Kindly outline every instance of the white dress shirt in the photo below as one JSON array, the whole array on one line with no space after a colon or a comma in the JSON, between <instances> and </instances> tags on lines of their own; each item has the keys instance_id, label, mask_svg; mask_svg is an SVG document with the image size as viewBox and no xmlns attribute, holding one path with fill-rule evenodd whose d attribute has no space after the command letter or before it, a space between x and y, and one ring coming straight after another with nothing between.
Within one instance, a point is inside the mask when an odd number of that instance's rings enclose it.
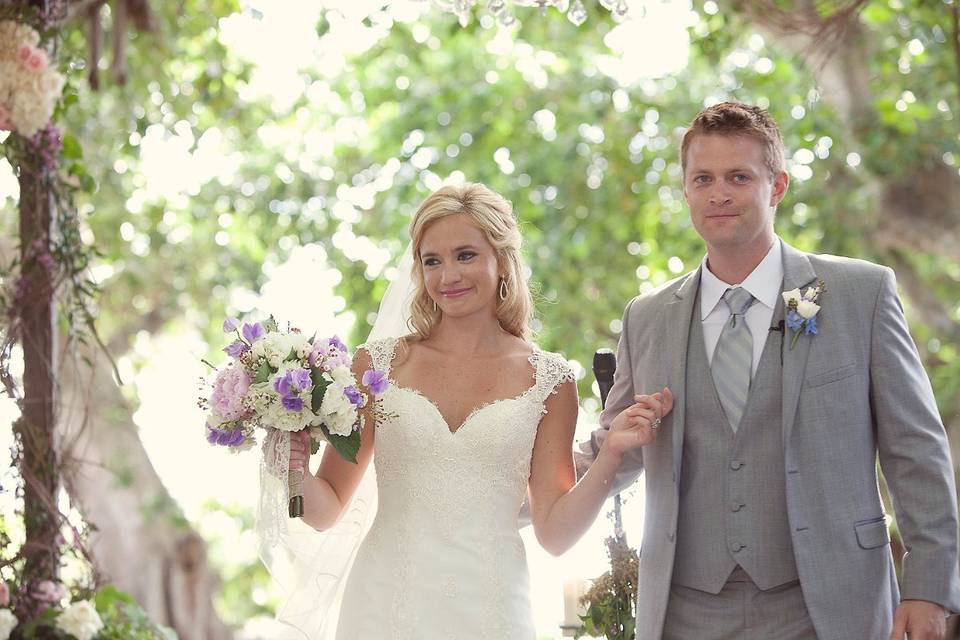
<instances>
[{"instance_id":1,"label":"white dress shirt","mask_svg":"<svg viewBox=\"0 0 960 640\"><path fill-rule=\"evenodd\" d=\"M769 252L753 271L740 283L724 283L709 270L706 256L702 263L700 289L701 321L708 360L712 363L712 358L724 324L728 322L731 314L727 305L722 299L722 295L728 288L743 287L753 295L756 300L746 313L745 318L753 339L752 373L755 374L768 336L775 307L780 297L783 276L782 249L781 242L778 237Z\"/></svg>"}]
</instances>

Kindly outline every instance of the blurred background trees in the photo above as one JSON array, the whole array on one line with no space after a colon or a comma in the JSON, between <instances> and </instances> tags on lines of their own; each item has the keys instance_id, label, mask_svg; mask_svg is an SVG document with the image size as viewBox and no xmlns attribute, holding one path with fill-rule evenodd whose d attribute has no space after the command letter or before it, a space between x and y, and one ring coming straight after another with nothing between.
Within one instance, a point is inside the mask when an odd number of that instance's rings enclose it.
<instances>
[{"instance_id":1,"label":"blurred background trees","mask_svg":"<svg viewBox=\"0 0 960 640\"><path fill-rule=\"evenodd\" d=\"M126 64L118 70L115 47L97 48L99 92L87 81L94 29L88 14L67 25L60 59L70 65L74 102L61 121L76 143L75 158L97 187L78 196L84 241L98 252L93 271L103 290L96 303L98 329L128 380L148 363L143 344L183 334L219 346L222 317L252 311L264 286L289 259L309 253L317 268L295 283L302 296L314 286L333 287L329 310L351 328L351 344L362 342L405 240L409 217L423 198L449 177L484 182L511 199L523 227L537 300L539 344L586 365L595 349L616 345L623 306L631 297L696 267L703 250L685 212L677 153L683 128L704 104L730 98L767 107L784 131L792 185L778 213L777 232L801 249L867 258L896 268L912 327L960 461L960 200L956 0L837 0L825 3L749 0L637 3L632 20L618 25L599 7L579 29L555 13L520 12L521 27L504 31L481 19L462 29L453 17L417 4L185 1L152 4L151 30L133 30L126 3L87 3L99 12L99 42L123 41ZM234 625L270 607L268 600L249 596L266 579L258 566L212 549L222 582L208 560L209 530L172 497L137 433L136 415L143 387L116 385L104 353L82 345L62 366L63 430L77 455L62 472L72 503L90 524L91 549L105 575L137 598L154 618L190 638L229 636L219 617ZM0 167L0 236L16 238L18 194L8 167ZM600 405L584 370L580 392L588 416ZM231 504L227 510L238 533L251 514ZM201 423L195 440L176 446L203 447Z\"/></svg>"}]
</instances>

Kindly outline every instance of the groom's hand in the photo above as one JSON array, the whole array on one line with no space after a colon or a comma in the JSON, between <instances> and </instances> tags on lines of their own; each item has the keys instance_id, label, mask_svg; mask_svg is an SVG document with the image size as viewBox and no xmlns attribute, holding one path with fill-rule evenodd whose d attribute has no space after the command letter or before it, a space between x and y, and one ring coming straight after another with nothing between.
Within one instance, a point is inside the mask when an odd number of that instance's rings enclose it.
<instances>
[{"instance_id":1,"label":"groom's hand","mask_svg":"<svg viewBox=\"0 0 960 640\"><path fill-rule=\"evenodd\" d=\"M909 640L943 640L946 632L946 612L939 604L922 600L903 600L897 609L894 618L894 626L889 640L904 640L904 634L908 634Z\"/></svg>"}]
</instances>

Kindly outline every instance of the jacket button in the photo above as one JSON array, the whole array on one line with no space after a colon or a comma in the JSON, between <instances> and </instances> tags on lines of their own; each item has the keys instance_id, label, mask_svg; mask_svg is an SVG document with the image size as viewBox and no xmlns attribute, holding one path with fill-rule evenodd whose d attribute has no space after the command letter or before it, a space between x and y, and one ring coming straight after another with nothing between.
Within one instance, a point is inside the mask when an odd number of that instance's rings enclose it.
<instances>
[{"instance_id":1,"label":"jacket button","mask_svg":"<svg viewBox=\"0 0 960 640\"><path fill-rule=\"evenodd\" d=\"M745 506L744 504L736 501L734 501L731 505L731 511L736 512L738 512L741 508Z\"/></svg>"},{"instance_id":2,"label":"jacket button","mask_svg":"<svg viewBox=\"0 0 960 640\"><path fill-rule=\"evenodd\" d=\"M733 460L730 464L730 468L733 470L739 470L743 465L742 461L737 460Z\"/></svg>"}]
</instances>

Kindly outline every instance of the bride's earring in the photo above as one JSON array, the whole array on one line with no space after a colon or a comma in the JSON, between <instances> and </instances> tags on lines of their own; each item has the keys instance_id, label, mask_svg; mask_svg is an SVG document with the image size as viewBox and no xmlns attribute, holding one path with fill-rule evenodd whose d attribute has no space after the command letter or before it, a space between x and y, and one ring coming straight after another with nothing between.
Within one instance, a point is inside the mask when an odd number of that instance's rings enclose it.
<instances>
[{"instance_id":1,"label":"bride's earring","mask_svg":"<svg viewBox=\"0 0 960 640\"><path fill-rule=\"evenodd\" d=\"M433 300L433 309L435 313L438 309L438 306L435 300Z\"/></svg>"},{"instance_id":2,"label":"bride's earring","mask_svg":"<svg viewBox=\"0 0 960 640\"><path fill-rule=\"evenodd\" d=\"M501 279L499 289L499 296L500 300L506 300L507 294L507 290L505 278Z\"/></svg>"}]
</instances>

